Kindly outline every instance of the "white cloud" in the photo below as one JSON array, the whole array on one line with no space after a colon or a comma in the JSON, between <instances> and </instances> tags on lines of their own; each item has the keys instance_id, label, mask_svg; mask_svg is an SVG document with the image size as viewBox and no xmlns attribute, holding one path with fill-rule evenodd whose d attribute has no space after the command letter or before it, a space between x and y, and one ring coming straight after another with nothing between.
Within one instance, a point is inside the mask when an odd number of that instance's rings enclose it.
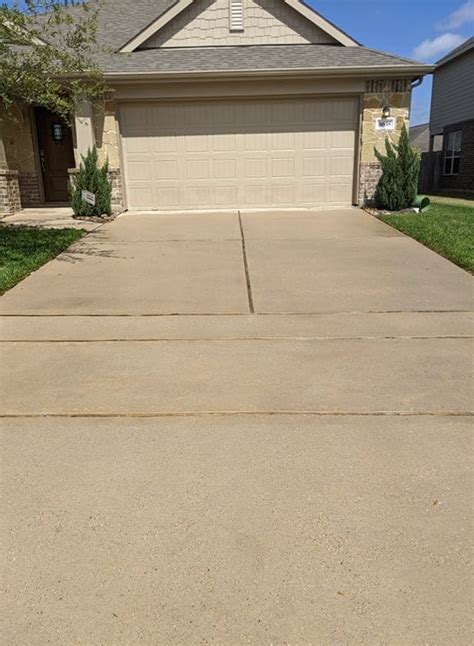
<instances>
[{"instance_id":1,"label":"white cloud","mask_svg":"<svg viewBox=\"0 0 474 646\"><path fill-rule=\"evenodd\" d=\"M447 33L431 40L427 39L420 43L413 51L413 57L418 60L425 61L433 61L438 59L465 41L465 37L458 34L451 33Z\"/></svg>"},{"instance_id":2,"label":"white cloud","mask_svg":"<svg viewBox=\"0 0 474 646\"><path fill-rule=\"evenodd\" d=\"M452 29L457 29L466 24L474 22L474 0L469 0L449 15L446 20L436 26L439 31L444 31Z\"/></svg>"}]
</instances>

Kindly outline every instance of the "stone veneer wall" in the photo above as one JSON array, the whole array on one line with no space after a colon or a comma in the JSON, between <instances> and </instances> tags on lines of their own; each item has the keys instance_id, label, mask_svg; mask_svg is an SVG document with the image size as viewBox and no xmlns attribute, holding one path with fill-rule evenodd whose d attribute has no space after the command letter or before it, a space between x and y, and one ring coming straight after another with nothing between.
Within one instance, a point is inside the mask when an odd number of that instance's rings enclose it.
<instances>
[{"instance_id":1,"label":"stone veneer wall","mask_svg":"<svg viewBox=\"0 0 474 646\"><path fill-rule=\"evenodd\" d=\"M385 148L385 140L387 135L392 142L397 144L403 124L408 126L411 88L409 79L401 80L383 80L367 81L366 90L362 99L362 123L361 132L359 202L370 204L373 200L376 185L381 174L381 167L374 153L374 147L383 152ZM388 133L375 131L375 120L381 116L383 106L390 106L391 115L396 121L395 131Z\"/></svg>"},{"instance_id":2,"label":"stone veneer wall","mask_svg":"<svg viewBox=\"0 0 474 646\"><path fill-rule=\"evenodd\" d=\"M18 178L18 171L6 169L0 169L0 218L4 215L10 214L20 210L21 206L20 194Z\"/></svg>"},{"instance_id":3,"label":"stone veneer wall","mask_svg":"<svg viewBox=\"0 0 474 646\"><path fill-rule=\"evenodd\" d=\"M114 212L121 210L123 203L123 192L120 168L119 137L115 107L114 102L110 100L105 102L103 108L95 112L94 117L94 123L95 137L98 154L99 163L104 163L107 158L109 164L109 178L112 183L112 207Z\"/></svg>"}]
</instances>

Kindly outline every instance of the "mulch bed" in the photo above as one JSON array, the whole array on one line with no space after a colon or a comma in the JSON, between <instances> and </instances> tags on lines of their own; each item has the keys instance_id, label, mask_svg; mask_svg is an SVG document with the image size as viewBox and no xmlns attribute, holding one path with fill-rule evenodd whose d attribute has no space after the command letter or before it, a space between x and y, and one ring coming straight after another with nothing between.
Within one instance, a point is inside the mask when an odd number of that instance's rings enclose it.
<instances>
[{"instance_id":1,"label":"mulch bed","mask_svg":"<svg viewBox=\"0 0 474 646\"><path fill-rule=\"evenodd\" d=\"M373 216L378 217L388 215L397 215L408 214L419 213L413 208L409 208L396 211L380 210L374 207L364 206L361 208Z\"/></svg>"},{"instance_id":2,"label":"mulch bed","mask_svg":"<svg viewBox=\"0 0 474 646\"><path fill-rule=\"evenodd\" d=\"M105 223L113 221L121 212L117 212L110 215L96 216L79 216L73 215L73 219L80 221L84 221L96 223Z\"/></svg>"}]
</instances>

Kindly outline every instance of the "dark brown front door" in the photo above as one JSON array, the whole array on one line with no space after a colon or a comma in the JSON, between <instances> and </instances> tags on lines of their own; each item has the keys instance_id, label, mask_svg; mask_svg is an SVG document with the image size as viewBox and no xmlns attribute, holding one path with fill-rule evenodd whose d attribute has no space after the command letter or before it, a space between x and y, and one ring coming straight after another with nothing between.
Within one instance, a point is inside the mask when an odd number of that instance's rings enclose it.
<instances>
[{"instance_id":1,"label":"dark brown front door","mask_svg":"<svg viewBox=\"0 0 474 646\"><path fill-rule=\"evenodd\" d=\"M40 160L41 164L45 197L46 202L63 202L69 200L68 187L68 168L75 167L73 148L73 144L71 128L60 118L44 108L35 108L35 114Z\"/></svg>"}]
</instances>

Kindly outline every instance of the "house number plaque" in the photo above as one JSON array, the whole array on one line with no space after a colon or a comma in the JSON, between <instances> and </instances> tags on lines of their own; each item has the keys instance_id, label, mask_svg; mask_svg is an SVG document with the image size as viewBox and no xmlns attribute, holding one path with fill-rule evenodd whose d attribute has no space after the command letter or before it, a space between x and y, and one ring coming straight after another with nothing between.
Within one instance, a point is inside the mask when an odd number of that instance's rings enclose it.
<instances>
[{"instance_id":1,"label":"house number plaque","mask_svg":"<svg viewBox=\"0 0 474 646\"><path fill-rule=\"evenodd\" d=\"M395 117L390 117L382 118L384 117L375 119L375 129L378 131L395 131Z\"/></svg>"}]
</instances>

